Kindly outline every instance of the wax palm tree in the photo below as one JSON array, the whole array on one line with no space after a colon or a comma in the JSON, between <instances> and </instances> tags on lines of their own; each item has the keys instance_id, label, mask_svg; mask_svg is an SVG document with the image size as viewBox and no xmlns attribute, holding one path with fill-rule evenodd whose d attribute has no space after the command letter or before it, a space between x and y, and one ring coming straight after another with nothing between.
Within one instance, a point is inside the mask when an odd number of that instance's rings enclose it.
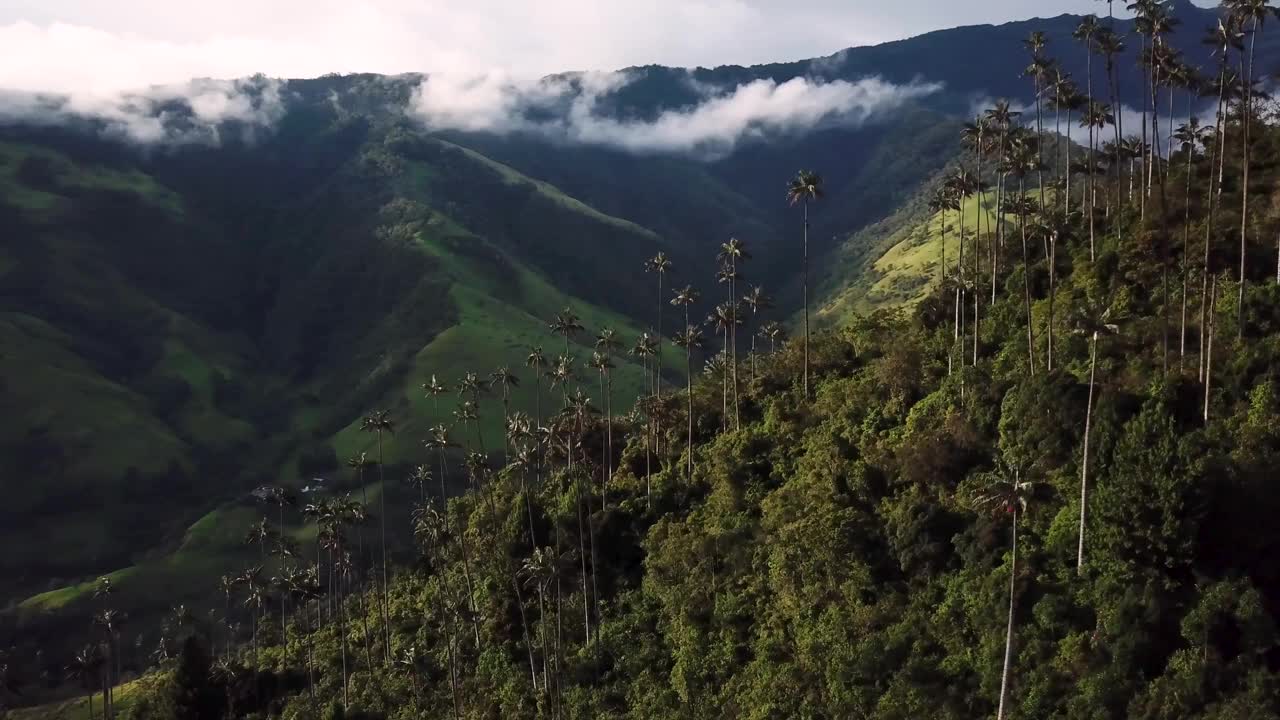
<instances>
[{"instance_id":1,"label":"wax palm tree","mask_svg":"<svg viewBox=\"0 0 1280 720\"><path fill-rule=\"evenodd\" d=\"M1109 105L1095 102L1089 105L1080 121L1081 125L1087 127L1089 132L1089 155L1088 164L1089 174L1088 187L1086 192L1088 196L1088 207L1087 212L1090 243L1090 261L1096 260L1096 251L1095 228L1097 192L1096 188L1098 139L1103 129L1114 121Z\"/></svg>"},{"instance_id":2,"label":"wax palm tree","mask_svg":"<svg viewBox=\"0 0 1280 720\"><path fill-rule=\"evenodd\" d=\"M613 464L613 414L612 410L613 382L612 370L616 368L611 359L622 351L622 343L614 329L604 328L597 335L595 343L595 351L604 356L604 362L593 360L592 367L600 373L603 385L601 391L605 412L605 434L606 444L604 485L602 489L602 504L607 509L607 487L612 482Z\"/></svg>"},{"instance_id":3,"label":"wax palm tree","mask_svg":"<svg viewBox=\"0 0 1280 720\"><path fill-rule=\"evenodd\" d=\"M93 702L94 688L104 663L99 647L91 644L85 646L73 656L72 662L66 669L70 678L80 683L82 687L88 689L88 707L90 720L95 717Z\"/></svg>"},{"instance_id":4,"label":"wax palm tree","mask_svg":"<svg viewBox=\"0 0 1280 720\"><path fill-rule=\"evenodd\" d=\"M368 457L367 452L361 451L347 460L346 465L356 473L356 481L361 493L361 499L364 505L368 508L367 487L363 480L364 469L374 464ZM359 528L357 537L359 566L362 573L366 568L366 557L363 538L363 528Z\"/></svg>"},{"instance_id":5,"label":"wax palm tree","mask_svg":"<svg viewBox=\"0 0 1280 720\"><path fill-rule=\"evenodd\" d=\"M108 655L105 661L106 675L104 701L104 718L111 718L115 716L114 693L114 687L119 681L121 677L121 655L119 651L118 636L119 627L125 621L125 614L121 611L111 608L105 608L94 615L94 623L102 629L105 637Z\"/></svg>"},{"instance_id":6,"label":"wax palm tree","mask_svg":"<svg viewBox=\"0 0 1280 720\"><path fill-rule=\"evenodd\" d=\"M729 341L734 323L734 313L729 303L722 303L715 307L706 320L707 325L717 334L724 338L723 351L723 373L720 377L722 386L722 429L726 429L730 420L729 403L730 365L732 361L729 354Z\"/></svg>"},{"instance_id":7,"label":"wax palm tree","mask_svg":"<svg viewBox=\"0 0 1280 720\"><path fill-rule=\"evenodd\" d=\"M430 436L426 443L427 447L437 452L441 480L440 484L442 501L441 506L441 514L446 534L450 534L447 504L444 500L446 496L447 454L449 449L459 446L450 440L448 428L443 425L437 425L430 429ZM475 603L475 594L471 568L469 543L464 527L461 532L456 533L456 541L463 564L464 582L466 586L468 607L472 617L477 618ZM477 622L473 626L476 647L480 648L480 637Z\"/></svg>"},{"instance_id":8,"label":"wax palm tree","mask_svg":"<svg viewBox=\"0 0 1280 720\"><path fill-rule=\"evenodd\" d=\"M1096 16L1090 14L1084 18L1073 31L1072 37L1084 45L1086 57L1086 91L1084 108L1093 108L1094 102L1092 59L1095 53L1095 45L1094 41L1101 29ZM1089 128L1090 138L1090 151L1094 148L1093 126L1082 121L1080 126ZM1070 142L1068 142L1068 153L1070 148ZM1092 165L1092 155L1089 163ZM1068 119L1068 128L1071 123ZM1085 192L1089 192L1088 187Z\"/></svg>"},{"instance_id":9,"label":"wax palm tree","mask_svg":"<svg viewBox=\"0 0 1280 720\"><path fill-rule=\"evenodd\" d=\"M685 331L677 335L674 341L677 345L685 350L686 358L687 385L686 390L688 401L688 441L687 445L688 459L687 463L688 479L692 482L694 466L692 449L694 417L692 385L693 381L692 362L692 356L694 351L701 348L703 343L703 336L701 331L693 325L686 325Z\"/></svg>"},{"instance_id":10,"label":"wax palm tree","mask_svg":"<svg viewBox=\"0 0 1280 720\"><path fill-rule=\"evenodd\" d=\"M804 362L803 391L805 399L809 400L810 344L809 296L809 261L808 257L809 209L810 204L822 198L824 194L822 177L814 172L801 170L788 186L786 196L789 204L793 207L798 204L803 206L804 216L803 253L802 257L803 277L804 331Z\"/></svg>"},{"instance_id":11,"label":"wax palm tree","mask_svg":"<svg viewBox=\"0 0 1280 720\"><path fill-rule=\"evenodd\" d=\"M1173 135L1186 159L1182 259L1182 277L1179 369L1181 370L1186 351L1188 301L1190 274L1190 239L1191 213L1192 169L1197 147L1208 145L1211 140L1211 129L1201 125L1199 119L1190 115L1188 121L1179 127ZM1209 179L1212 185L1212 173Z\"/></svg>"},{"instance_id":12,"label":"wax palm tree","mask_svg":"<svg viewBox=\"0 0 1280 720\"><path fill-rule=\"evenodd\" d=\"M741 324L738 314L737 291L738 287L737 282L741 279L740 266L751 258L744 242L736 238L732 238L722 245L717 258L729 266L728 281L729 288L728 299L734 321L730 329L729 340L732 376L732 388L734 400L734 412L735 426L740 426L738 370L737 326Z\"/></svg>"},{"instance_id":13,"label":"wax palm tree","mask_svg":"<svg viewBox=\"0 0 1280 720\"><path fill-rule=\"evenodd\" d=\"M928 203L928 208L932 215L930 216L940 218L941 254L941 260L939 266L939 283L944 282L948 272L946 257L948 228L946 212L957 205L950 185L944 182L941 186L936 188Z\"/></svg>"},{"instance_id":14,"label":"wax palm tree","mask_svg":"<svg viewBox=\"0 0 1280 720\"><path fill-rule=\"evenodd\" d=\"M577 315L569 308L565 308L562 312L557 314L548 326L554 334L559 335L564 339L564 354L569 356L569 347L571 340L585 329Z\"/></svg>"},{"instance_id":15,"label":"wax palm tree","mask_svg":"<svg viewBox=\"0 0 1280 720\"><path fill-rule=\"evenodd\" d=\"M430 483L434 479L434 475L428 466L424 465L418 465L411 469L406 478L406 482L411 486L417 489L420 503L426 503L426 498L427 488Z\"/></svg>"},{"instance_id":16,"label":"wax palm tree","mask_svg":"<svg viewBox=\"0 0 1280 720\"><path fill-rule=\"evenodd\" d=\"M385 480L384 434L395 434L395 422L390 416L390 411L382 410L364 418L361 425L361 431L375 434L377 438L380 506L379 510L381 554L381 607L384 641L384 660L390 662L390 648L391 642L388 611L388 585L389 581L386 539L386 524L387 520L386 503L387 487Z\"/></svg>"},{"instance_id":17,"label":"wax palm tree","mask_svg":"<svg viewBox=\"0 0 1280 720\"><path fill-rule=\"evenodd\" d=\"M1061 206L1068 209L1071 205L1073 172L1072 149L1073 144L1070 135L1074 113L1085 110L1087 106L1086 97L1080 93L1075 83L1066 74L1058 72L1059 80L1055 83L1054 106L1059 110L1065 111L1065 125L1067 131L1065 136L1060 136L1060 142L1064 156L1061 166L1065 182Z\"/></svg>"},{"instance_id":18,"label":"wax palm tree","mask_svg":"<svg viewBox=\"0 0 1280 720\"><path fill-rule=\"evenodd\" d=\"M492 372L489 379L489 387L495 387L500 389L503 408L503 421L505 425L511 414L510 405L511 391L519 386L520 380L508 367L504 366Z\"/></svg>"},{"instance_id":19,"label":"wax palm tree","mask_svg":"<svg viewBox=\"0 0 1280 720\"><path fill-rule=\"evenodd\" d=\"M966 231L966 218L967 198L978 191L979 184L975 176L961 167L951 175L945 183L953 202L952 209L957 210L959 243L955 273L956 281L956 339L960 356L960 366L964 366L964 340L966 336L964 302L964 290L966 283L964 258Z\"/></svg>"},{"instance_id":20,"label":"wax palm tree","mask_svg":"<svg viewBox=\"0 0 1280 720\"><path fill-rule=\"evenodd\" d=\"M1045 195L1043 148L1044 125L1043 120L1043 91L1053 74L1054 62L1043 54L1047 43L1047 35L1042 31L1034 31L1023 42L1024 47L1032 54L1031 62L1024 71L1025 76L1030 77L1033 81L1036 110L1036 158L1041 207L1046 204Z\"/></svg>"},{"instance_id":21,"label":"wax palm tree","mask_svg":"<svg viewBox=\"0 0 1280 720\"><path fill-rule=\"evenodd\" d=\"M1110 102L1111 108L1119 108L1119 75L1115 59L1127 49L1122 38L1109 27L1098 30L1095 45L1097 52L1104 57L1105 72L1107 76ZM1114 141L1118 144L1123 136L1123 123L1121 115L1117 113L1114 128Z\"/></svg>"},{"instance_id":22,"label":"wax palm tree","mask_svg":"<svg viewBox=\"0 0 1280 720\"><path fill-rule=\"evenodd\" d=\"M551 691L551 662L552 654L548 635L548 624L546 618L546 592L550 585L559 576L560 560L553 548L547 547L543 548L539 547L534 549L530 557L524 560L518 574L527 585L532 585L537 589L539 608L540 643L542 647L543 671L544 679L543 688L549 695ZM557 687L560 683L558 676L556 681Z\"/></svg>"},{"instance_id":23,"label":"wax palm tree","mask_svg":"<svg viewBox=\"0 0 1280 720\"><path fill-rule=\"evenodd\" d=\"M656 394L661 397L661 376L662 372L661 341L663 333L663 326L662 313L664 302L663 284L665 275L673 269L673 262L660 250L654 257L646 261L645 268L646 272L651 272L657 275L657 321L656 332L659 345L659 351L656 365L654 369L655 376Z\"/></svg>"},{"instance_id":24,"label":"wax palm tree","mask_svg":"<svg viewBox=\"0 0 1280 720\"><path fill-rule=\"evenodd\" d=\"M1078 543L1077 572L1082 575L1083 570L1088 491L1091 425L1092 412L1095 402L1097 348L1100 335L1113 335L1119 332L1118 318L1113 306L1108 303L1090 303L1085 309L1077 314L1074 323L1076 333L1089 337L1090 345L1090 364L1088 397L1085 422L1081 468L1081 486Z\"/></svg>"},{"instance_id":25,"label":"wax palm tree","mask_svg":"<svg viewBox=\"0 0 1280 720\"><path fill-rule=\"evenodd\" d=\"M645 332L638 336L635 345L627 351L630 356L640 360L649 382L646 392L651 394L655 392L649 370L654 358L658 351L658 340L649 333Z\"/></svg>"},{"instance_id":26,"label":"wax palm tree","mask_svg":"<svg viewBox=\"0 0 1280 720\"><path fill-rule=\"evenodd\" d=\"M218 588L224 596L223 628L226 633L225 638L224 656L229 655L231 643L231 636L230 632L231 624L231 595L234 590L236 585L234 576L227 574L223 574L219 579L218 584Z\"/></svg>"},{"instance_id":27,"label":"wax palm tree","mask_svg":"<svg viewBox=\"0 0 1280 720\"><path fill-rule=\"evenodd\" d=\"M751 344L750 348L752 381L756 375L756 362L757 350L756 339L758 335L758 320L759 314L773 307L773 298L765 293L762 287L754 286L747 294L743 296L742 301L751 311Z\"/></svg>"},{"instance_id":28,"label":"wax palm tree","mask_svg":"<svg viewBox=\"0 0 1280 720\"><path fill-rule=\"evenodd\" d=\"M1038 151L1034 138L1024 133L1019 133L1013 138L1008 152L1003 161L1003 169L1018 178L1018 197L1011 204L1011 209L1018 215L1022 242L1022 252L1024 283L1024 307L1028 344L1029 374L1035 375L1034 335L1031 311L1030 280L1030 264L1027 241L1028 231L1028 217L1036 212L1038 206L1025 194L1025 177L1031 171L1039 168L1037 157Z\"/></svg>"},{"instance_id":29,"label":"wax palm tree","mask_svg":"<svg viewBox=\"0 0 1280 720\"><path fill-rule=\"evenodd\" d=\"M769 340L770 344L770 353L774 355L777 351L777 342L785 337L785 329L781 324L775 321L770 321L762 326L759 332L759 335Z\"/></svg>"},{"instance_id":30,"label":"wax palm tree","mask_svg":"<svg viewBox=\"0 0 1280 720\"><path fill-rule=\"evenodd\" d=\"M1225 167L1226 145L1226 115L1227 105L1237 82L1237 76L1230 71L1230 55L1233 50L1243 55L1243 34L1234 23L1220 19L1216 27L1211 29L1204 39L1204 43L1212 48L1213 55L1218 59L1218 74L1216 80L1208 85L1208 89L1216 92L1218 98L1214 129L1216 142L1213 148L1210 166L1210 178L1207 203L1208 207L1203 254L1204 268L1202 275L1200 333L1200 377L1203 381L1206 376L1206 335L1209 325L1211 240L1217 210L1221 203ZM1215 161L1217 166L1216 179L1213 169Z\"/></svg>"},{"instance_id":31,"label":"wax palm tree","mask_svg":"<svg viewBox=\"0 0 1280 720\"><path fill-rule=\"evenodd\" d=\"M1069 239L1071 232L1077 221L1077 213L1057 207L1042 210L1038 218L1037 233L1043 237L1049 250L1048 256L1049 284L1048 312L1046 332L1047 342L1047 371L1052 372L1054 365L1054 345L1056 282L1056 251L1060 243Z\"/></svg>"},{"instance_id":32,"label":"wax palm tree","mask_svg":"<svg viewBox=\"0 0 1280 720\"><path fill-rule=\"evenodd\" d=\"M1241 96L1242 118L1242 169L1239 286L1237 308L1237 336L1243 337L1243 313L1245 301L1248 220L1251 159L1251 121L1255 79L1254 72L1256 41L1264 30L1267 18L1277 12L1268 0L1225 0L1224 4L1227 8L1232 22L1239 28L1248 28L1249 42L1247 56L1243 74L1243 92Z\"/></svg>"},{"instance_id":33,"label":"wax palm tree","mask_svg":"<svg viewBox=\"0 0 1280 720\"><path fill-rule=\"evenodd\" d=\"M996 134L995 150L999 169L996 196L997 242L1001 250L1005 247L1004 222L1005 211L1003 205L1006 189L1004 183L1007 173L1004 168L1003 157L1008 153L1009 139L1017 129L1015 122L1021 113L1012 109L1008 100L999 100L983 114ZM996 278L998 274L996 264L999 253L993 253L992 282L992 303L996 301Z\"/></svg>"},{"instance_id":34,"label":"wax palm tree","mask_svg":"<svg viewBox=\"0 0 1280 720\"><path fill-rule=\"evenodd\" d=\"M448 669L456 719L459 708L459 704L456 662L454 652L455 639L457 635L455 620L457 615L449 610L448 606L456 601L443 564L448 563L448 521L439 511L428 505L420 505L412 514L414 536L421 546L422 554L427 563L439 562L443 565L436 575L441 581L444 592L436 596L435 608L446 633Z\"/></svg>"},{"instance_id":35,"label":"wax palm tree","mask_svg":"<svg viewBox=\"0 0 1280 720\"><path fill-rule=\"evenodd\" d=\"M607 493L612 471L612 428L613 424L611 403L612 387L612 370L616 368L609 353L594 351L589 362L590 367L598 372L601 395L604 399L605 418L605 452L602 476L602 507L608 509Z\"/></svg>"},{"instance_id":36,"label":"wax palm tree","mask_svg":"<svg viewBox=\"0 0 1280 720\"><path fill-rule=\"evenodd\" d=\"M989 476L987 485L975 499L975 507L998 515L1011 517L1012 535L1012 544L1010 570L1009 600L1005 648L997 720L1004 720L1011 666L1015 624L1015 602L1016 596L1018 521L1026 511L1031 492L1031 482L1021 480L1020 471L1005 469L1000 473Z\"/></svg>"},{"instance_id":37,"label":"wax palm tree","mask_svg":"<svg viewBox=\"0 0 1280 720\"><path fill-rule=\"evenodd\" d=\"M699 291L688 285L676 291L670 302L674 306L683 307L685 326L689 326L689 319L690 307L700 299L700 295Z\"/></svg>"},{"instance_id":38,"label":"wax palm tree","mask_svg":"<svg viewBox=\"0 0 1280 720\"><path fill-rule=\"evenodd\" d=\"M258 634L259 618L264 614L266 607L266 595L262 576L263 567L259 565L248 568L238 576L237 582L246 588L246 595L243 605L251 610L251 632L254 663L257 667L258 655Z\"/></svg>"},{"instance_id":39,"label":"wax palm tree","mask_svg":"<svg viewBox=\"0 0 1280 720\"><path fill-rule=\"evenodd\" d=\"M267 555L266 544L276 536L265 518L260 518L249 530L244 538L244 544L249 545L258 544L260 551L260 564L265 566Z\"/></svg>"}]
</instances>

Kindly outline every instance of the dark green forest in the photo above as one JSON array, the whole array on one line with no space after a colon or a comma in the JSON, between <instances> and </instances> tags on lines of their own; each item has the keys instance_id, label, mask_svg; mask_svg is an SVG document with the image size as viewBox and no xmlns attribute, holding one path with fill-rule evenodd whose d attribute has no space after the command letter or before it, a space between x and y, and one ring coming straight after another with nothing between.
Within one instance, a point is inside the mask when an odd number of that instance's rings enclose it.
<instances>
[{"instance_id":1,"label":"dark green forest","mask_svg":"<svg viewBox=\"0 0 1280 720\"><path fill-rule=\"evenodd\" d=\"M763 718L1264 720L1280 717L1280 375L1280 112L1267 93L1273 70L1258 53L1280 20L1267 0L1229 0L1200 41L1212 64L1194 64L1169 36L1186 37L1185 4L1135 0L1136 22L1077 17L1067 37L1033 31L1014 46L1025 105L998 99L964 124L944 123L949 150L931 159L912 212L938 257L921 263L912 301L835 319L812 317L837 289L818 262L831 250L828 218L853 214L820 163L772 179L769 204L742 227L785 226L787 244L762 247L730 228L696 250L571 200L462 144L393 127L333 145L335 174L263 232L269 256L309 257L310 271L269 283L239 311L261 326L228 343L212 312L158 289L138 304L172 319L185 347L218 346L226 378L199 417L185 398L164 425L181 434L222 427L229 446L209 461L298 466L334 478L324 489L266 481L208 525L236 528L234 566L187 565L200 593L106 576L66 598L85 618L14 621L40 638L0 655L0 703L66 702L11 712L13 717L194 718ZM160 183L146 195L157 216L218 232L219 207L172 209ZM466 189L482 185L522 212L492 218ZM380 244L357 248L333 225L359 217ZM348 393L341 380L368 366L398 366ZM195 474L203 458L178 451L165 474ZM254 440L247 427L289 426L299 437ZM127 632L132 613L164 616L153 632ZM419 339L467 329L452 345L423 347ZM349 282L352 266L390 274L376 282ZM49 279L74 284L58 261L42 257ZM413 400L384 403L406 376ZM509 332L500 350L483 344L497 326ZM182 547L210 541L196 524Z\"/></svg>"}]
</instances>

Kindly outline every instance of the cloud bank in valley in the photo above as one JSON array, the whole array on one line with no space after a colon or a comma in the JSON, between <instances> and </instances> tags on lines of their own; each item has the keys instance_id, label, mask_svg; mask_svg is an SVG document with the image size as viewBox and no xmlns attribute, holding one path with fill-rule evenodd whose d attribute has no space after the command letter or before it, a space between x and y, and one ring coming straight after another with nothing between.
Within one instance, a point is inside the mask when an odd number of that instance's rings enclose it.
<instances>
[{"instance_id":1,"label":"cloud bank in valley","mask_svg":"<svg viewBox=\"0 0 1280 720\"><path fill-rule=\"evenodd\" d=\"M66 125L77 122L93 123L104 135L141 144L220 143L229 123L234 123L241 139L252 140L255 134L277 122L285 113L281 82L269 78L256 77L236 80L206 79L152 87L139 91L82 92L53 94L24 91L0 90L0 124Z\"/></svg>"},{"instance_id":2,"label":"cloud bank in valley","mask_svg":"<svg viewBox=\"0 0 1280 720\"><path fill-rule=\"evenodd\" d=\"M702 98L692 107L665 110L652 119L621 119L602 108L608 96L635 79L625 73L587 73L524 81L503 73L492 72L473 76L446 74L426 77L416 92L409 109L431 129L533 134L557 142L608 146L638 153L690 153L713 156L727 154L743 141L803 133L824 127L861 125L908 102L939 91L942 84L923 82L895 85L875 76L856 81L821 82L800 76L780 83L764 78L726 89L695 86Z\"/></svg>"}]
</instances>

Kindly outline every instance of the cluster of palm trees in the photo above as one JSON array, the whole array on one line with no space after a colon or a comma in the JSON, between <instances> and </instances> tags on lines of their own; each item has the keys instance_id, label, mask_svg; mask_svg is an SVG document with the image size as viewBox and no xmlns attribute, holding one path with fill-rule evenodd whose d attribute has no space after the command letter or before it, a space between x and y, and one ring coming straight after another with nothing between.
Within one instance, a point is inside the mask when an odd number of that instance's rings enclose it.
<instances>
[{"instance_id":1,"label":"cluster of palm trees","mask_svg":"<svg viewBox=\"0 0 1280 720\"><path fill-rule=\"evenodd\" d=\"M1121 111L1118 58L1129 40L1093 16L1084 18L1073 34L1087 54L1084 90L1047 55L1047 37L1037 31L1023 42L1031 57L1025 73L1032 84L1035 118L1025 122L1008 101L1001 101L964 127L961 139L972 155L947 175L929 202L932 210L943 221L941 281L954 308L954 342L947 358L949 368L980 361L981 284L988 271L992 304L996 302L1007 244L1017 228L1028 374L1055 370L1055 333L1061 320L1054 313L1059 247L1076 233L1088 236L1088 263L1098 259L1098 226L1110 224L1118 246L1126 240L1119 234L1134 221L1149 226L1157 241L1161 271L1161 358L1164 372L1171 373L1172 309L1179 308L1176 373L1184 373L1189 356L1197 356L1197 377L1204 390L1203 421L1210 419L1213 354L1219 285L1236 281L1236 336L1243 336L1251 234L1258 221L1249 215L1252 134L1258 91L1254 68L1254 48L1269 16L1277 12L1267 0L1225 0L1221 20L1205 37L1217 63L1213 76L1201 76L1167 40L1178 23L1167 2L1136 0L1127 6L1134 14L1143 84L1140 128L1126 135ZM1077 570L1084 573L1092 416L1096 402L1099 339L1119 333L1123 324L1108 288L1070 314L1070 329L1087 339L1089 376L1081 465ZM1239 264L1233 279L1222 259L1233 251L1218 226L1228 155L1239 152ZM997 508L1013 520L1013 576L1016 572L1017 522L1032 489L1016 468L999 475L978 504ZM1003 719L1012 657L1015 584L1011 576L1008 626L998 714ZM1073 143L1061 129L1064 114L1069 129L1074 116L1087 139L1083 157L1073 157ZM1199 96L1217 102L1213 125L1204 125L1193 115ZM948 216L954 213L959 239L954 264L947 264ZM1042 298L1033 298L1032 270L1042 262L1047 272L1047 287ZM1199 353L1187 346L1191 311L1199 303ZM1195 219L1203 222L1203 248L1192 249L1192 229ZM1032 314L1033 299L1046 300L1044 323L1037 325ZM1176 302L1171 298L1170 273L1181 275L1181 293ZM1055 110L1053 135L1047 133L1044 110L1046 100ZM969 225L966 215L968 199L977 195L977 221ZM1185 101L1187 119L1177 126L1175 116L1179 92ZM1180 193L1172 187L1172 173L1180 168L1187 174ZM1104 82L1095 83L1095 65L1104 69ZM987 193L995 194L989 213ZM1195 274L1201 283L1196 298Z\"/></svg>"}]
</instances>

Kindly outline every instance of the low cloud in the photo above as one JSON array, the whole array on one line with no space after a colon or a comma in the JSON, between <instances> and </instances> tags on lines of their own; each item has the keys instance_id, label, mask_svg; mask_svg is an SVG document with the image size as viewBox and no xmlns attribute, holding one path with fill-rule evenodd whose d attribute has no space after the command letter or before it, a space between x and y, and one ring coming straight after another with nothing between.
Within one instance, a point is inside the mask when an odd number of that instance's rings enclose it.
<instances>
[{"instance_id":1,"label":"low cloud","mask_svg":"<svg viewBox=\"0 0 1280 720\"><path fill-rule=\"evenodd\" d=\"M798 134L825 127L847 127L861 125L912 100L940 91L942 84L921 82L898 86L875 76L854 82L842 81L824 82L799 77L780 83L765 78L726 89L696 86L702 97L691 107L667 110L650 119L619 118L605 107L611 94L635 80L625 73L585 73L524 82L500 72L475 76L436 75L425 78L411 102L411 109L430 129L535 134L554 141L614 147L636 153L691 153L713 157L727 154L743 141Z\"/></svg>"},{"instance_id":2,"label":"low cloud","mask_svg":"<svg viewBox=\"0 0 1280 720\"><path fill-rule=\"evenodd\" d=\"M259 76L240 80L196 80L181 84L164 85L131 92L79 92L67 94L38 93L23 91L0 91L0 124L67 125L79 123L95 127L104 135L141 144L219 144L227 131L234 131L240 140L252 141L259 132L270 127L283 116L285 109L280 81Z\"/></svg>"}]
</instances>

